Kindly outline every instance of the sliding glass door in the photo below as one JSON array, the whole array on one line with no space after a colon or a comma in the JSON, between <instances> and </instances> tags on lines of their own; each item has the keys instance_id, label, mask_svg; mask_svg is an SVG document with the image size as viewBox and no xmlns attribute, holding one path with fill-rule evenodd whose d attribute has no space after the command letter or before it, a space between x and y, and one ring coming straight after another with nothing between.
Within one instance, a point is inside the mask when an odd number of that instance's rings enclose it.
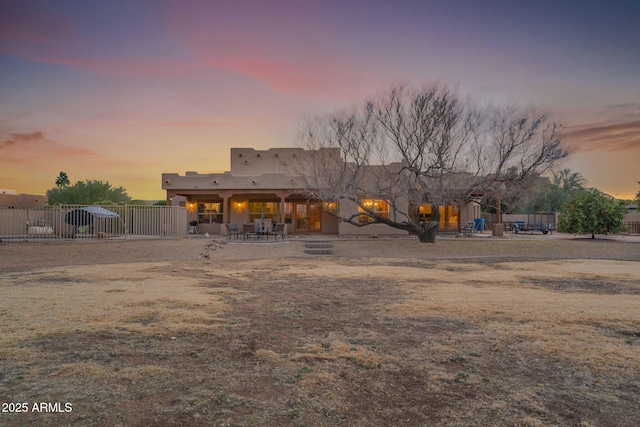
<instances>
[{"instance_id":1,"label":"sliding glass door","mask_svg":"<svg viewBox=\"0 0 640 427\"><path fill-rule=\"evenodd\" d=\"M322 228L322 202L306 202L304 203L295 203L295 232L321 232Z\"/></svg>"}]
</instances>

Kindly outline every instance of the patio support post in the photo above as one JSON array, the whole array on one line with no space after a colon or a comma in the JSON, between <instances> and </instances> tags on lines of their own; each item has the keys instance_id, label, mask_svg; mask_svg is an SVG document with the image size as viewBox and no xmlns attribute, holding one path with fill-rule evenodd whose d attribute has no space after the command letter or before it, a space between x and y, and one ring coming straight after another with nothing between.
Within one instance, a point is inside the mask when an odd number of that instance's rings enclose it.
<instances>
[{"instance_id":1,"label":"patio support post","mask_svg":"<svg viewBox=\"0 0 640 427\"><path fill-rule=\"evenodd\" d=\"M218 191L218 196L223 199L222 206L223 216L222 223L227 225L230 221L230 216L232 208L230 199L234 195L227 190Z\"/></svg>"},{"instance_id":2,"label":"patio support post","mask_svg":"<svg viewBox=\"0 0 640 427\"><path fill-rule=\"evenodd\" d=\"M279 205L277 222L280 223L284 223L285 221L285 201L287 194L288 193L281 192L277 192L276 194L279 198L280 200Z\"/></svg>"},{"instance_id":3,"label":"patio support post","mask_svg":"<svg viewBox=\"0 0 640 427\"><path fill-rule=\"evenodd\" d=\"M221 196L223 200L223 221L222 219L223 224L228 224L229 222L229 211L231 207L229 203L228 197L225 193L225 195L221 195Z\"/></svg>"}]
</instances>

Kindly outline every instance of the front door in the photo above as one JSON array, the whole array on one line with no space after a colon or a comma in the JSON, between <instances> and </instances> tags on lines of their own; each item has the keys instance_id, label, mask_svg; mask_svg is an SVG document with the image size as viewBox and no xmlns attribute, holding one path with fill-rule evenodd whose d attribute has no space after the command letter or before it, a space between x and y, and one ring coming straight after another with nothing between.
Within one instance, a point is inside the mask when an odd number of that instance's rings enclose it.
<instances>
[{"instance_id":1,"label":"front door","mask_svg":"<svg viewBox=\"0 0 640 427\"><path fill-rule=\"evenodd\" d=\"M295 232L321 232L322 206L322 202L308 202L304 203L295 203Z\"/></svg>"}]
</instances>

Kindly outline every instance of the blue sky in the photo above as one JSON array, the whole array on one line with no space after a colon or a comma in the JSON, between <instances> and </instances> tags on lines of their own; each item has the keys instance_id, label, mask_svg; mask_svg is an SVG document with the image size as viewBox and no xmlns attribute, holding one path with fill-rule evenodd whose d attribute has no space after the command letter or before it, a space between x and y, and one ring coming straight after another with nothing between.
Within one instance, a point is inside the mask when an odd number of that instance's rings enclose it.
<instances>
[{"instance_id":1,"label":"blue sky","mask_svg":"<svg viewBox=\"0 0 640 427\"><path fill-rule=\"evenodd\" d=\"M349 106L375 94L379 87L402 80L417 84L438 81L458 86L461 93L496 101L513 100L547 109L564 124L566 141L572 153L563 166L584 174L590 185L619 197L630 197L638 190L640 155L640 15L640 2L634 1L274 1L18 1L0 0L0 188L40 194L52 187L59 171L66 171L72 180L100 179L125 188L133 198L162 199L161 172L218 172L228 170L230 147L264 148L294 145L297 126L303 117Z\"/></svg>"}]
</instances>

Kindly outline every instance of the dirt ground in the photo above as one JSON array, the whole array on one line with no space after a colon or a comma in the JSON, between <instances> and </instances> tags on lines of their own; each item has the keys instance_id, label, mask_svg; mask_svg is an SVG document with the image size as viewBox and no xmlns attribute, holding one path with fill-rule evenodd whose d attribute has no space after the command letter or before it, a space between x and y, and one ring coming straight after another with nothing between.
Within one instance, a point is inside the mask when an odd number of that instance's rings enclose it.
<instances>
[{"instance_id":1,"label":"dirt ground","mask_svg":"<svg viewBox=\"0 0 640 427\"><path fill-rule=\"evenodd\" d=\"M486 426L636 426L640 417L640 242L633 239L591 239L557 236L549 239L526 237L502 239L442 239L430 246L411 239L333 240L333 256L307 256L301 238L276 243L228 242L207 253L204 246L212 239L0 244L0 425L105 426Z\"/></svg>"}]
</instances>

